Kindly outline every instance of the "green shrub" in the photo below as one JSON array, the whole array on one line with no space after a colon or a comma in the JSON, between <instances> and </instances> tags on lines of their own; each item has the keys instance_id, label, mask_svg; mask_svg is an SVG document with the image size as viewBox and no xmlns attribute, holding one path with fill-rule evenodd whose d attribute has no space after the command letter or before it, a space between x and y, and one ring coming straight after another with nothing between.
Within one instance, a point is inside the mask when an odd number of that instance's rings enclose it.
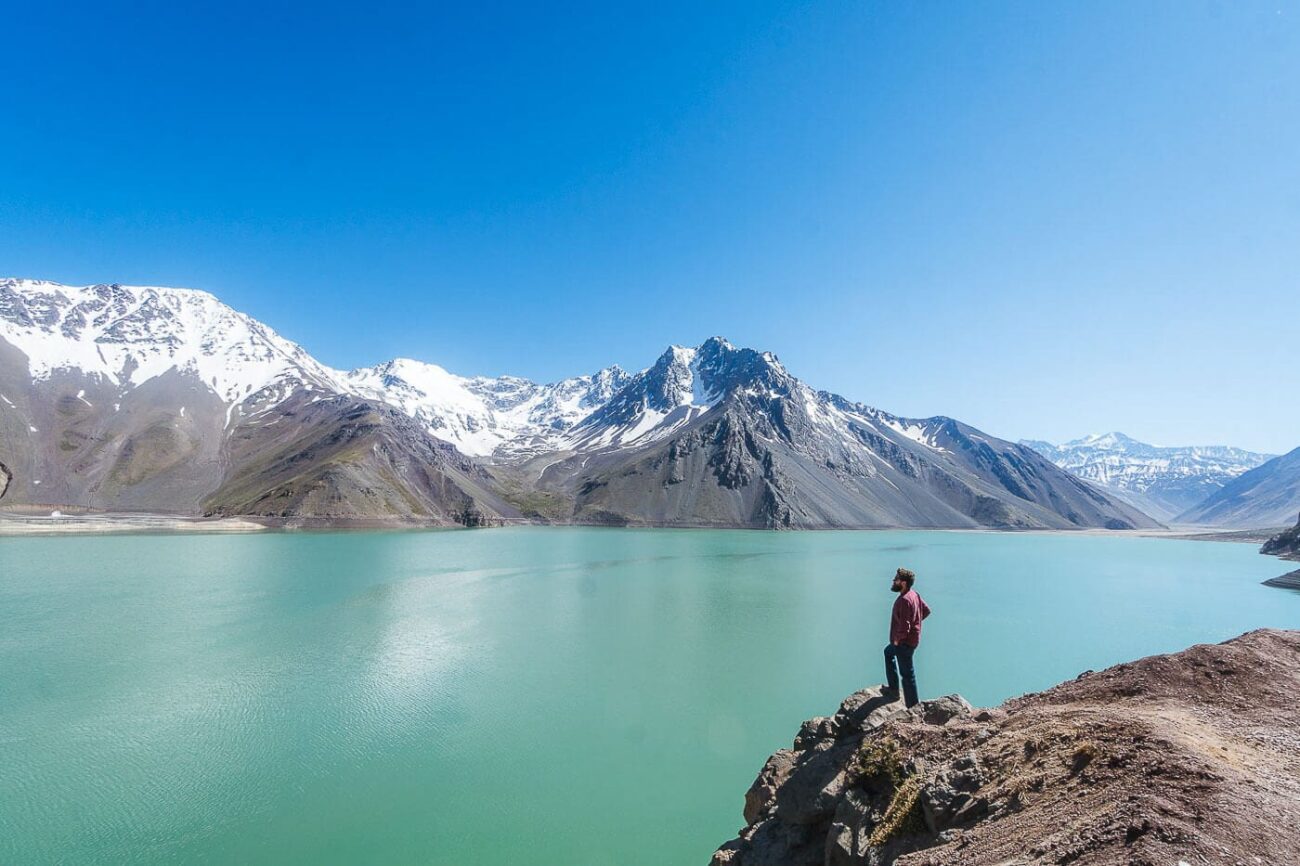
<instances>
[{"instance_id":1,"label":"green shrub","mask_svg":"<svg viewBox=\"0 0 1300 866\"><path fill-rule=\"evenodd\" d=\"M897 789L884 815L874 828L868 841L869 845L875 847L881 846L896 838L924 833L926 828L919 799L921 780L919 775L913 775L905 780Z\"/></svg>"},{"instance_id":2,"label":"green shrub","mask_svg":"<svg viewBox=\"0 0 1300 866\"><path fill-rule=\"evenodd\" d=\"M857 781L871 781L883 784L891 789L897 789L904 779L904 773L902 765L902 752L897 742L890 738L884 737L865 740L855 756L854 773Z\"/></svg>"}]
</instances>

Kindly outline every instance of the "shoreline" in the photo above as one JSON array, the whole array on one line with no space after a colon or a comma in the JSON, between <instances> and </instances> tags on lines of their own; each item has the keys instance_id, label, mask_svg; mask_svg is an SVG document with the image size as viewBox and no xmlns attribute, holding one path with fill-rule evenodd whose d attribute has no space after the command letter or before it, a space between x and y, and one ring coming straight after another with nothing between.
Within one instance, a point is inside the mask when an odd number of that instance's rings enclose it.
<instances>
[{"instance_id":1,"label":"shoreline","mask_svg":"<svg viewBox=\"0 0 1300 866\"><path fill-rule=\"evenodd\" d=\"M126 512L43 514L19 511L0 510L0 537L134 533L155 534L186 533L206 534L215 533L288 532L442 531L466 528L500 528L504 526L550 526L636 529L745 530L752 527L667 525L659 526L642 524L619 526L522 520L512 520L480 527L467 527L398 519L283 518L248 516L212 517ZM983 527L927 527L882 526L789 530L794 532L841 531L918 531L972 533L1118 536L1260 544L1277 534L1277 529L1226 530L1207 527L1202 529L1187 527L1156 529L1114 530L1096 527L1073 529L1038 528L1026 529Z\"/></svg>"},{"instance_id":2,"label":"shoreline","mask_svg":"<svg viewBox=\"0 0 1300 866\"><path fill-rule=\"evenodd\" d=\"M247 518L209 518L148 514L107 514L37 515L6 513L0 512L0 537L23 537L57 535L86 535L132 533L183 534L218 534L260 532L271 528L263 524Z\"/></svg>"}]
</instances>

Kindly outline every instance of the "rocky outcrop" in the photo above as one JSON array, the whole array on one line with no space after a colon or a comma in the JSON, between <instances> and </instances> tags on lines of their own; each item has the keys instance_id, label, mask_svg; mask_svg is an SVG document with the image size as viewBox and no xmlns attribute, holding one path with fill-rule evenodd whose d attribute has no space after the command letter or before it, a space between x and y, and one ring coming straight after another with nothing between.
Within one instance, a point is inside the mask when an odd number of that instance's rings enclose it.
<instances>
[{"instance_id":1,"label":"rocky outcrop","mask_svg":"<svg viewBox=\"0 0 1300 866\"><path fill-rule=\"evenodd\" d=\"M908 711L871 688L848 697L833 716L805 721L790 748L773 753L744 797L745 828L713 855L712 866L889 866L1004 866L1014 864L1300 863L1300 716L1300 632L1261 630L1218 645L1200 645L1173 655L1155 656L1078 678L1042 693L1017 698L996 709L974 710L957 695L921 703Z\"/></svg>"},{"instance_id":2,"label":"rocky outcrop","mask_svg":"<svg viewBox=\"0 0 1300 866\"><path fill-rule=\"evenodd\" d=\"M1261 548L1261 553L1268 555L1274 555L1290 559L1300 559L1300 519L1294 527L1268 540Z\"/></svg>"},{"instance_id":3,"label":"rocky outcrop","mask_svg":"<svg viewBox=\"0 0 1300 866\"><path fill-rule=\"evenodd\" d=\"M1279 534L1265 542L1261 549L1261 553L1269 555L1275 555L1285 559L1300 560L1300 520L1296 526ZM1265 581L1265 585L1286 589L1300 590L1300 569Z\"/></svg>"}]
</instances>

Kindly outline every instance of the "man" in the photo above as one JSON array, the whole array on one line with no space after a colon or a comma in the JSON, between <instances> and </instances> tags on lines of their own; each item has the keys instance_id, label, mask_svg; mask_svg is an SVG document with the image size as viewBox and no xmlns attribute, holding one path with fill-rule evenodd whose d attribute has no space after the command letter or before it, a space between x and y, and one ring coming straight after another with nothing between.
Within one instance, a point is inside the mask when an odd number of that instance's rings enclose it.
<instances>
[{"instance_id":1,"label":"man","mask_svg":"<svg viewBox=\"0 0 1300 866\"><path fill-rule=\"evenodd\" d=\"M885 697L896 701L898 697L900 672L906 707L910 707L918 703L918 698L913 661L914 652L919 644L922 620L930 615L930 609L913 589L915 574L907 569L899 567L893 579L892 591L900 594L893 606L890 631L890 644L884 649L887 687L882 690Z\"/></svg>"}]
</instances>

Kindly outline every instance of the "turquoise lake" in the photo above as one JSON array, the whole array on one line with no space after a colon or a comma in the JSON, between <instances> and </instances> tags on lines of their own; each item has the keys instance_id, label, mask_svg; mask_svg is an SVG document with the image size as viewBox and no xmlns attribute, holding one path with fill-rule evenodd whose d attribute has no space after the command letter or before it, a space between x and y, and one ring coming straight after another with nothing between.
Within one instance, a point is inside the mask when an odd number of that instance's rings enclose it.
<instances>
[{"instance_id":1,"label":"turquoise lake","mask_svg":"<svg viewBox=\"0 0 1300 866\"><path fill-rule=\"evenodd\" d=\"M1097 535L930 532L747 532L513 527L480 531L0 538L0 863L700 864L741 826L742 796L768 754L790 743L802 719L832 712L845 694L880 681L893 570L902 564L918 572L917 589L933 608L916 661L922 697L957 692L986 705L1130 658L1221 640L1260 626L1300 628L1300 593L1259 585L1288 568L1250 545Z\"/></svg>"}]
</instances>

